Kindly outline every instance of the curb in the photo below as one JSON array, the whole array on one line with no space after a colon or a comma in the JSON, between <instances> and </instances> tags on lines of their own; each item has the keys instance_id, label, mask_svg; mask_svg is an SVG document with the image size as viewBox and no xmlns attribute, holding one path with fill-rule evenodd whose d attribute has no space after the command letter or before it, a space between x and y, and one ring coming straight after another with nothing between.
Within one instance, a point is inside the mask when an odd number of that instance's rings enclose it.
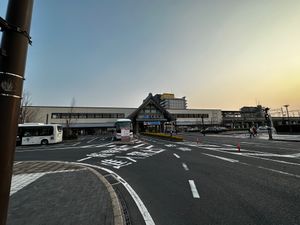
<instances>
[{"instance_id":1,"label":"curb","mask_svg":"<svg viewBox=\"0 0 300 225\"><path fill-rule=\"evenodd\" d=\"M280 139L274 139L272 140L277 141L290 142L300 142L300 140L294 140Z\"/></svg>"},{"instance_id":2,"label":"curb","mask_svg":"<svg viewBox=\"0 0 300 225\"><path fill-rule=\"evenodd\" d=\"M96 175L104 184L106 187L110 195L112 203L114 218L114 224L117 225L125 225L122 211L121 207L120 202L115 191L112 186L106 179L104 176L94 169L87 166L81 166L85 168L86 168Z\"/></svg>"},{"instance_id":3,"label":"curb","mask_svg":"<svg viewBox=\"0 0 300 225\"><path fill-rule=\"evenodd\" d=\"M76 166L82 168L87 169L95 175L105 186L106 187L111 199L112 204L114 221L114 225L125 225L125 221L123 216L122 209L120 202L115 191L112 186L107 180L104 176L94 169L88 166L81 165L73 162L52 161L40 161L36 160L38 161L17 161L16 163L22 162L33 163L39 162L44 163L50 163L63 164Z\"/></svg>"}]
</instances>

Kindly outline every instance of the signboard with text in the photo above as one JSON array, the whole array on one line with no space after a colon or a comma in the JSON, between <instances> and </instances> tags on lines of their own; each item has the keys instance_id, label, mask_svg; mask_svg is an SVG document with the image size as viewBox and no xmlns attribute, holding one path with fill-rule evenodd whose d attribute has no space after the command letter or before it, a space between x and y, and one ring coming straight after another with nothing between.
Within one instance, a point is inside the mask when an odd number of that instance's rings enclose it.
<instances>
[{"instance_id":1,"label":"signboard with text","mask_svg":"<svg viewBox=\"0 0 300 225\"><path fill-rule=\"evenodd\" d=\"M152 121L146 122L145 120L144 125L147 126L156 125L160 125L161 124L160 121Z\"/></svg>"},{"instance_id":2,"label":"signboard with text","mask_svg":"<svg viewBox=\"0 0 300 225\"><path fill-rule=\"evenodd\" d=\"M121 141L130 141L130 130L128 129L121 129Z\"/></svg>"}]
</instances>

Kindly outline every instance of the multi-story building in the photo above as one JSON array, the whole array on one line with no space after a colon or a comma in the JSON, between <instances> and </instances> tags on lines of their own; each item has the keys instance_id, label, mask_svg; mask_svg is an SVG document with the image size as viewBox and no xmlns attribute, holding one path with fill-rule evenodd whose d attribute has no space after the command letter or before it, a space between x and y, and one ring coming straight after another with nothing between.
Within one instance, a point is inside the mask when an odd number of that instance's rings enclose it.
<instances>
[{"instance_id":1,"label":"multi-story building","mask_svg":"<svg viewBox=\"0 0 300 225\"><path fill-rule=\"evenodd\" d=\"M222 122L222 115L221 110L217 109L165 109L157 100L157 98L150 93L140 106L136 108L106 107L68 107L46 106L29 106L28 108L31 114L30 121L25 122L44 123L52 123L61 124L65 127L68 127L81 133L102 133L109 132L114 127L114 123L120 118L129 118L132 120L135 132L154 130L164 132L167 125L172 124L173 129L184 130L190 127L197 127L215 125L220 125Z\"/></svg>"},{"instance_id":2,"label":"multi-story building","mask_svg":"<svg viewBox=\"0 0 300 225\"><path fill-rule=\"evenodd\" d=\"M153 97L159 102L159 103L163 108L168 109L187 109L187 104L186 97L179 98L175 98L175 95L171 93L165 93L161 94L158 94Z\"/></svg>"}]
</instances>

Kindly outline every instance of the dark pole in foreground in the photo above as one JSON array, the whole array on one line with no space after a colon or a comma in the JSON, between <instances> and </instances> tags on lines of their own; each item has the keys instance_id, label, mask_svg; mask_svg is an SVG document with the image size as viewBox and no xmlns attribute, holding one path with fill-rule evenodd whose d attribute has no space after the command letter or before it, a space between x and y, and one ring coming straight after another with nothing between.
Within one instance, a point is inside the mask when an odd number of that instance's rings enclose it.
<instances>
[{"instance_id":1,"label":"dark pole in foreground","mask_svg":"<svg viewBox=\"0 0 300 225\"><path fill-rule=\"evenodd\" d=\"M19 114L23 85L28 43L30 43L29 31L30 27L33 4L33 0L10 0L7 7L6 21L1 18L1 31L3 31L0 54L0 225L5 225L6 223L9 199L13 164L17 132L17 125Z\"/></svg>"}]
</instances>

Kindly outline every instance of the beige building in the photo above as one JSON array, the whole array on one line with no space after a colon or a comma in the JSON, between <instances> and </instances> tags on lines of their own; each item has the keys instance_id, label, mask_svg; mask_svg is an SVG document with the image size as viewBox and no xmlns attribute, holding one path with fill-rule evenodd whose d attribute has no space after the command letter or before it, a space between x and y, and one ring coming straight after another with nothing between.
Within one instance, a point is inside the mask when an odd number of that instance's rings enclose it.
<instances>
[{"instance_id":1,"label":"beige building","mask_svg":"<svg viewBox=\"0 0 300 225\"><path fill-rule=\"evenodd\" d=\"M114 127L114 123L119 119L124 118L130 118L133 122L136 132L152 129L164 131L165 123L173 123L177 130L182 130L195 127L218 125L222 124L222 115L221 110L217 109L164 109L150 93L139 108L104 107L69 107L47 106L29 106L30 116L26 122L35 123L44 123L61 124L65 127L69 126L72 129L82 133L102 133L109 132Z\"/></svg>"}]
</instances>

